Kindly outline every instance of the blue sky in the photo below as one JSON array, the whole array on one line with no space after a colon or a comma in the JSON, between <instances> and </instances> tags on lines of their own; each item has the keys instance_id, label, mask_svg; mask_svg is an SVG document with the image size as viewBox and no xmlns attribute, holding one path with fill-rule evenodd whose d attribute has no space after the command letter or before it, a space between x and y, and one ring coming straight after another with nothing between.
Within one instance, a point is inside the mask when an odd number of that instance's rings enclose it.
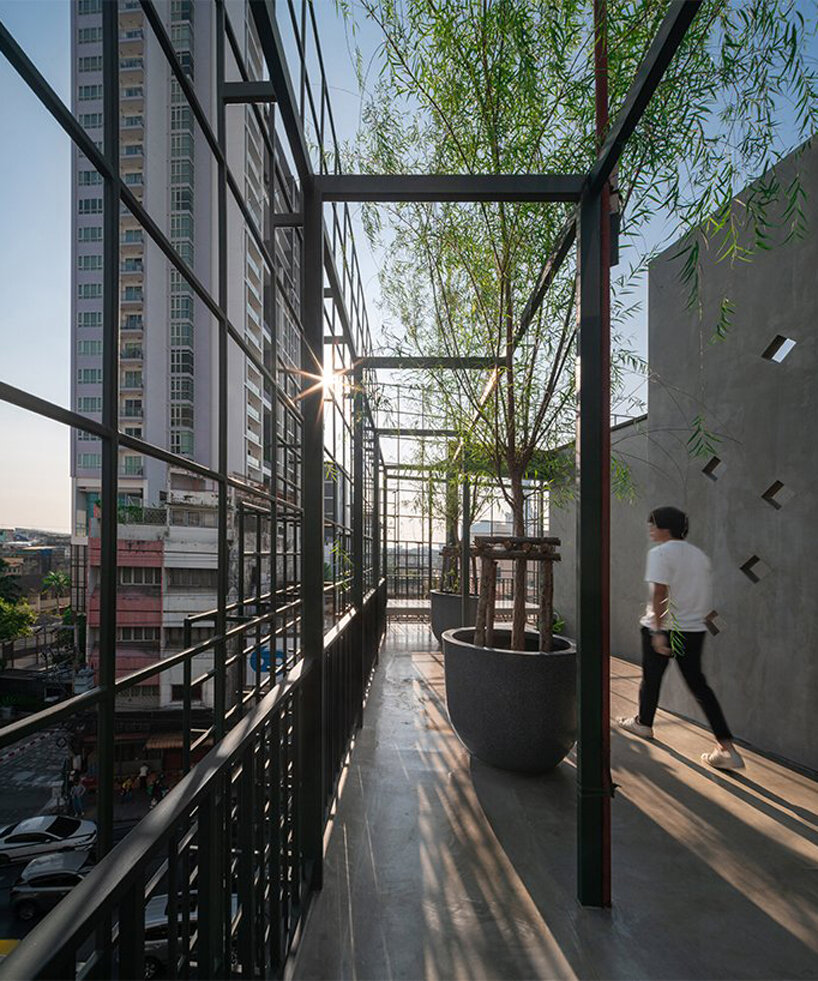
<instances>
[{"instance_id":1,"label":"blue sky","mask_svg":"<svg viewBox=\"0 0 818 981\"><path fill-rule=\"evenodd\" d=\"M0 131L3 135L3 151L0 155L0 213L2 217L0 246L0 378L65 406L69 402L70 176L70 142L4 59L0 56ZM69 519L69 460L68 429L0 403L0 448L3 478L0 482L0 526L31 525L67 530ZM0 18L66 103L70 101L69 5L63 0L1 0Z\"/></svg>"}]
</instances>

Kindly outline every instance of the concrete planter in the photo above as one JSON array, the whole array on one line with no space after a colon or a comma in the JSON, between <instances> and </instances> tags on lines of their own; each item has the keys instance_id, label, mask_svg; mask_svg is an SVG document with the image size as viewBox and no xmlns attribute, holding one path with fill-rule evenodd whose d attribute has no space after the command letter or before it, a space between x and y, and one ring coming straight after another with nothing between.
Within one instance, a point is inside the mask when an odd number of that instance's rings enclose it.
<instances>
[{"instance_id":1,"label":"concrete planter","mask_svg":"<svg viewBox=\"0 0 818 981\"><path fill-rule=\"evenodd\" d=\"M473 645L474 629L466 627L445 631L443 638L447 706L452 726L469 752L485 763L502 769L533 774L546 772L557 766L574 746L577 732L576 677L576 646L565 637L554 636L555 652L545 654L538 651L538 634L531 629L526 635L528 651L520 652L510 651L510 628L494 628L495 647L485 648Z\"/></svg>"},{"instance_id":2,"label":"concrete planter","mask_svg":"<svg viewBox=\"0 0 818 981\"><path fill-rule=\"evenodd\" d=\"M441 642L443 633L451 629L464 626L475 626L478 597L475 593L469 595L467 603L467 623L463 625L461 614L461 596L459 592L453 593L431 590L430 594L431 606L431 626L436 639Z\"/></svg>"}]
</instances>

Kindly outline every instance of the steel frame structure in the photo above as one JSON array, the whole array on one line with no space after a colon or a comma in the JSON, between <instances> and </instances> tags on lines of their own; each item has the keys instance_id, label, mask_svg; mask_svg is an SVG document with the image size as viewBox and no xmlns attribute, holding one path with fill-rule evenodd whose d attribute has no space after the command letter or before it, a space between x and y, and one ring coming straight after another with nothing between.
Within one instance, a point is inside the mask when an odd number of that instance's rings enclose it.
<instances>
[{"instance_id":1,"label":"steel frame structure","mask_svg":"<svg viewBox=\"0 0 818 981\"><path fill-rule=\"evenodd\" d=\"M610 800L614 792L610 772L606 685L609 675L610 641L609 637L610 335L605 311L608 306L607 258L609 217L602 207L608 191L608 181L622 152L701 5L697 0L673 0L599 152L598 158L587 175L467 175L332 175L320 177L319 190L329 200L368 202L423 201L504 201L577 202L576 214L563 230L553 254L547 258L514 338L517 345L576 238L578 249L578 374L579 406L576 443L577 479L579 497L577 537L578 648L578 899L583 906L609 906L611 901L610 862ZM470 504L469 481L463 480L463 513L462 569L468 565L467 527ZM464 623L466 609L467 587L465 575L461 580Z\"/></svg>"},{"instance_id":2,"label":"steel frame structure","mask_svg":"<svg viewBox=\"0 0 818 981\"><path fill-rule=\"evenodd\" d=\"M144 903L164 882L168 896L172 976L187 976L195 960L199 976L223 977L237 961L244 976L279 973L312 892L323 884L323 837L327 815L350 740L361 723L366 689L385 624L381 459L373 417L367 404L369 337L348 212L337 204L358 201L528 201L577 203L577 212L554 256L547 260L528 309L529 321L577 234L579 275L578 562L579 635L578 892L581 904L600 907L609 903L607 855L611 785L603 735L603 666L608 656L605 498L608 486L606 375L609 359L602 322L602 195L616 162L700 5L692 0L674 1L589 175L343 175L312 5L289 0L278 8L290 17L300 63L295 90L272 0L248 0L269 78L251 78L223 1L215 0L216 114L209 120L152 0L140 0L141 9L216 163L218 260L215 292L198 279L119 173L119 8L107 0L102 5L105 144L100 151L7 30L0 24L0 51L102 178L104 206L103 412L97 421L2 382L0 399L63 425L91 433L102 441L100 680L94 689L0 730L0 748L89 708L98 711L100 864L0 967L0 977L142 977L144 966ZM212 481L218 489L218 586L212 638L124 677L116 678L117 467L121 447ZM119 206L126 207L217 324L219 425L215 465L207 465L124 433L119 428ZM183 663L189 689L193 657L213 650L213 748L140 826L140 831L113 847L115 697L142 681ZM227 366L230 350L251 362L275 395L277 442L279 411L291 420L295 478L275 472L272 487L260 488L228 471ZM301 347L297 382L276 351L266 364L228 316L227 226L230 200L265 260L273 319L284 308L297 326ZM352 506L330 533L352 543L352 576L342 575L334 621L327 630L324 573L325 418L324 357L327 332L356 380L351 413L330 399L348 452L330 451ZM258 226L227 160L226 105L250 102L261 120L271 180L277 184L267 229ZM294 620L300 621L300 651L282 672L244 684L247 657ZM234 511L240 530L240 566L244 570L247 523L253 524L256 574L248 596L244 579L236 603L229 602L230 526ZM282 521L293 531L293 581L278 585L276 554ZM288 234L300 266L294 293L287 290L276 236ZM306 73L309 32L319 53L318 97ZM239 67L240 81L226 79L227 49ZM207 896L193 925L191 891ZM262 592L260 568L269 560L271 589ZM317 170L308 149L311 136L319 145ZM464 516L470 511L468 481L463 482ZM296 172L287 174L285 151Z\"/></svg>"}]
</instances>

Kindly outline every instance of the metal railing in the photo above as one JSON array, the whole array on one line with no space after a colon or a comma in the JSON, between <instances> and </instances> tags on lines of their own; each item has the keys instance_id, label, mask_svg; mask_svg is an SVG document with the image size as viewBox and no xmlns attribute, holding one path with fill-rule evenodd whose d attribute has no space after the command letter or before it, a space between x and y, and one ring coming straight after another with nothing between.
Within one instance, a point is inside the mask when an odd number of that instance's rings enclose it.
<instances>
[{"instance_id":1,"label":"metal railing","mask_svg":"<svg viewBox=\"0 0 818 981\"><path fill-rule=\"evenodd\" d=\"M363 701L385 629L386 593L384 580L366 595L362 609L349 614L326 635L323 660L299 660L142 821L109 853L0 966L0 978L144 978L147 959L169 978L277 975L306 908L311 859L302 847L302 825L317 816L306 813L311 802L304 791L305 742L319 732L326 769L319 819L325 825L355 729L360 723ZM324 672L327 696L322 720L305 717L302 691L313 673ZM157 932L164 931L165 943L156 942Z\"/></svg>"}]
</instances>

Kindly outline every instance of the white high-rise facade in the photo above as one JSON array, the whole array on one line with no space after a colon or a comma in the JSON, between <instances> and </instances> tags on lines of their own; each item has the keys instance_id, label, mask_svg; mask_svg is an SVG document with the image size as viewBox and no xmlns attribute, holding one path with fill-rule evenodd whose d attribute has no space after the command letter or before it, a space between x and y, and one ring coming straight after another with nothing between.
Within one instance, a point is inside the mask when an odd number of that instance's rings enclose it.
<instances>
[{"instance_id":1,"label":"white high-rise facade","mask_svg":"<svg viewBox=\"0 0 818 981\"><path fill-rule=\"evenodd\" d=\"M122 431L205 465L217 467L218 322L124 204L120 207L119 422ZM118 486L119 506L117 674L126 673L182 647L184 617L215 607L217 552L215 484L125 448L120 452ZM217 165L206 138L137 0L119 2L119 80L120 166L122 178L198 279L218 299ZM93 418L102 418L103 189L101 177L82 153L75 149L73 163L72 406ZM228 360L228 472L256 486L270 484L273 441L271 392L257 368L231 339ZM236 201L227 193L227 315L261 362L272 370L272 325L265 319L264 296L270 285L261 255ZM99 639L99 544L100 440L78 432L72 442L72 473L74 566L87 569L88 656L95 665ZM187 0L165 0L156 5L184 71L215 131L215 4ZM102 17L100 0L77 0L72 9L73 110L90 137L103 146ZM258 229L264 234L269 207L264 175L270 169L256 111L247 104L226 108L228 163ZM262 57L245 3L230 3L230 17L251 77L262 78ZM169 706L179 701L181 666L131 692L141 706ZM227 77L239 77L227 47ZM209 701L208 684L194 697Z\"/></svg>"},{"instance_id":2,"label":"white high-rise facade","mask_svg":"<svg viewBox=\"0 0 818 981\"><path fill-rule=\"evenodd\" d=\"M209 466L216 463L218 329L214 318L124 205L120 216L120 425L123 431ZM120 49L120 162L122 177L201 282L216 296L218 250L215 160L137 0L123 0L119 5ZM101 178L86 157L75 148L73 166L72 407L96 419L101 418L102 388L103 195ZM258 484L270 483L273 411L260 372L231 341L229 363L229 471ZM271 325L265 322L263 300L265 286L262 257L233 199L228 193L228 314L261 361L272 368ZM208 116L215 120L214 34L215 5L184 0L167 0L156 4L180 62ZM72 11L72 84L74 112L93 140L102 146L103 123L101 0L77 0ZM254 109L243 105L227 108L228 161L259 229L264 230L268 197L265 187L265 151ZM101 452L99 440L78 432L72 444L73 532L77 541L88 537L99 492ZM151 508L161 503L168 483L165 464L124 449L119 460L119 495L121 503ZM245 61L254 77L261 77L262 54L244 3L230 4L232 21L243 43Z\"/></svg>"}]
</instances>

